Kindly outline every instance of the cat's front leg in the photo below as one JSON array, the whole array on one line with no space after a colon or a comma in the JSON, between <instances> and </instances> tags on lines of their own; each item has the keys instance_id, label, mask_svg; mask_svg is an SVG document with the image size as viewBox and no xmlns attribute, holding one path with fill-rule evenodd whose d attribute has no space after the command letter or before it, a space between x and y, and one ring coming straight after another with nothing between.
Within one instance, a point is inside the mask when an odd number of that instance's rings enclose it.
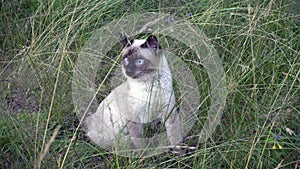
<instances>
[{"instance_id":1,"label":"cat's front leg","mask_svg":"<svg viewBox=\"0 0 300 169\"><path fill-rule=\"evenodd\" d=\"M133 121L128 121L127 127L130 135L131 136L131 140L135 149L137 149L142 148L142 144L141 140L143 133L143 125L144 124Z\"/></svg>"},{"instance_id":2,"label":"cat's front leg","mask_svg":"<svg viewBox=\"0 0 300 169\"><path fill-rule=\"evenodd\" d=\"M181 124L180 120L179 113L178 111L173 111L166 117L165 118L165 124L167 135L172 146L176 146L178 143L182 142L183 139L182 134Z\"/></svg>"}]
</instances>

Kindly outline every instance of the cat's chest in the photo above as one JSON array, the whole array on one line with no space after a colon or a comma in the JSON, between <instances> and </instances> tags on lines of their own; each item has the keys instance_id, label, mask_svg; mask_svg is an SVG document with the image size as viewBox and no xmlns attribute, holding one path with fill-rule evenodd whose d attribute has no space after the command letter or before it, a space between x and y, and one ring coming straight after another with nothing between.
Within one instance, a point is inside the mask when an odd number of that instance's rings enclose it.
<instances>
[{"instance_id":1,"label":"cat's chest","mask_svg":"<svg viewBox=\"0 0 300 169\"><path fill-rule=\"evenodd\" d=\"M160 86L156 84L157 85L148 86L144 85L130 86L129 96L128 99L128 103L130 103L132 110L133 111L129 112L133 117L134 117L138 116L141 121L141 122L146 123L155 120L161 113L163 108L166 101L165 97L164 92Z\"/></svg>"},{"instance_id":2,"label":"cat's chest","mask_svg":"<svg viewBox=\"0 0 300 169\"><path fill-rule=\"evenodd\" d=\"M144 102L148 102L154 99L154 98L159 99L157 98L161 97L161 93L162 89L161 86L160 86L156 84L150 85L146 85L140 84L142 85L133 85L130 87L129 96L130 96L129 99L130 99L134 102L138 102L139 101Z\"/></svg>"}]
</instances>

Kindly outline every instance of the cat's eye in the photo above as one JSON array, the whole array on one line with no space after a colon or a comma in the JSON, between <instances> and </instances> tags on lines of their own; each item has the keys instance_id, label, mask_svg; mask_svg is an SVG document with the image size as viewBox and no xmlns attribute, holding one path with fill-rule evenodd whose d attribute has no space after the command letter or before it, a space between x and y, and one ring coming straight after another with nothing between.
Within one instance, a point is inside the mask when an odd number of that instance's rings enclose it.
<instances>
[{"instance_id":1,"label":"cat's eye","mask_svg":"<svg viewBox=\"0 0 300 169\"><path fill-rule=\"evenodd\" d=\"M127 65L129 64L129 61L127 57L123 59L124 64Z\"/></svg>"},{"instance_id":2,"label":"cat's eye","mask_svg":"<svg viewBox=\"0 0 300 169\"><path fill-rule=\"evenodd\" d=\"M144 62L144 60L142 59L138 59L136 62L137 65L142 65Z\"/></svg>"}]
</instances>

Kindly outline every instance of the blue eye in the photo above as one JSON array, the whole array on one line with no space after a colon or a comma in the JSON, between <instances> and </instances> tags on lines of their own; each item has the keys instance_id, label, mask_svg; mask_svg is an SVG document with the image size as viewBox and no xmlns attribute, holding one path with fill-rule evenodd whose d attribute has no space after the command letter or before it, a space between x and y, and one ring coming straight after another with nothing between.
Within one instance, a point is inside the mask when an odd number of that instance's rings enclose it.
<instances>
[{"instance_id":1,"label":"blue eye","mask_svg":"<svg viewBox=\"0 0 300 169\"><path fill-rule=\"evenodd\" d=\"M129 61L127 57L123 59L124 64L127 65L129 64Z\"/></svg>"},{"instance_id":2,"label":"blue eye","mask_svg":"<svg viewBox=\"0 0 300 169\"><path fill-rule=\"evenodd\" d=\"M140 65L144 63L144 60L142 59L138 59L136 62L137 65Z\"/></svg>"}]
</instances>

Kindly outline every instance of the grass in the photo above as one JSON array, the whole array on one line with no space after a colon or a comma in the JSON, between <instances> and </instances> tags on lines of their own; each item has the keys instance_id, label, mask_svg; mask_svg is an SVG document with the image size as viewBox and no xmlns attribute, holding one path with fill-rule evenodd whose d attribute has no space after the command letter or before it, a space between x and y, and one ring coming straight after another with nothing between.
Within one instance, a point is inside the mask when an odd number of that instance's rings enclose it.
<instances>
[{"instance_id":1,"label":"grass","mask_svg":"<svg viewBox=\"0 0 300 169\"><path fill-rule=\"evenodd\" d=\"M120 1L87 1L77 0L61 1L14 0L10 1L2 1L0 23L1 32L0 63L0 114L0 162L1 168L80 168L277 168L299 168L300 135L300 57L300 12L295 1L267 0L253 1L249 0L239 1L196 0L192 1ZM71 96L71 81L75 63L81 49L88 40L92 32L111 21L136 12L161 12L175 15L191 22L206 34L215 46L222 61L226 74L228 93L225 110L220 123L212 137L195 150L185 150L182 157L175 156L169 152L147 158L128 158L115 155L92 144L84 135L84 131L80 128L73 139L73 134L78 125ZM210 94L209 80L203 67L199 65L199 61L195 54L178 42L174 52L181 53L183 59L190 67L199 85L202 101ZM208 98L199 109L199 118L205 116L210 102ZM192 147L198 142L196 136L186 142ZM46 146L50 146L40 164L37 163ZM200 131L197 124L190 136L197 135ZM57 125L61 127L55 135Z\"/></svg>"}]
</instances>

